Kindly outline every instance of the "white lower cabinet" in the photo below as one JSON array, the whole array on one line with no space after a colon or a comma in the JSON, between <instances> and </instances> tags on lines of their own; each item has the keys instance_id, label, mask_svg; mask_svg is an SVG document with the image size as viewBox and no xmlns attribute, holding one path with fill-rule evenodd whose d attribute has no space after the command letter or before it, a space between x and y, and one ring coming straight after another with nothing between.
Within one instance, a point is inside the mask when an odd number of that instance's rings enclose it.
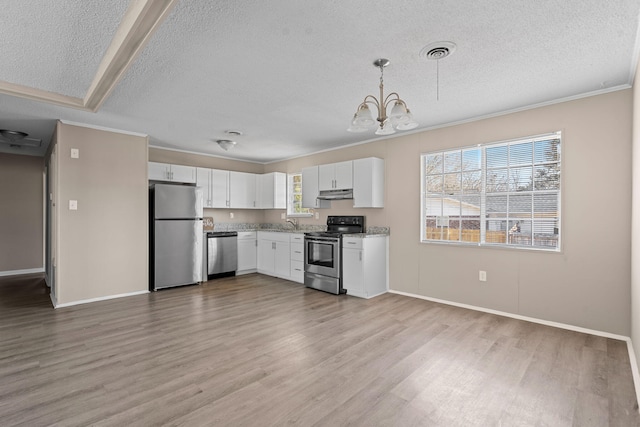
<instances>
[{"instance_id":1,"label":"white lower cabinet","mask_svg":"<svg viewBox=\"0 0 640 427\"><path fill-rule=\"evenodd\" d=\"M369 298L388 292L387 269L387 236L377 236L375 237L343 237L342 263L343 271L343 286L347 291L347 295L365 298Z\"/></svg>"},{"instance_id":2,"label":"white lower cabinet","mask_svg":"<svg viewBox=\"0 0 640 427\"><path fill-rule=\"evenodd\" d=\"M258 231L258 247L257 268L259 273L265 274L286 279L290 279L290 233L270 232L266 232Z\"/></svg>"},{"instance_id":3,"label":"white lower cabinet","mask_svg":"<svg viewBox=\"0 0 640 427\"><path fill-rule=\"evenodd\" d=\"M248 232L238 232L237 249L238 247L238 265L236 274L240 275L255 272L257 269L257 233L253 230Z\"/></svg>"},{"instance_id":4,"label":"white lower cabinet","mask_svg":"<svg viewBox=\"0 0 640 427\"><path fill-rule=\"evenodd\" d=\"M304 283L304 234L295 233L290 235L290 280L300 283Z\"/></svg>"}]
</instances>

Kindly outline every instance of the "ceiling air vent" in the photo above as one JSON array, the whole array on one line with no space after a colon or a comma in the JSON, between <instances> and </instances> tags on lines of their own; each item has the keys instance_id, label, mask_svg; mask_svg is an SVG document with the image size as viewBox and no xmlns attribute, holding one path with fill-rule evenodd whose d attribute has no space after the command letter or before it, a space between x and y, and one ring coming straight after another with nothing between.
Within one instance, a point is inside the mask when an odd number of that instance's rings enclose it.
<instances>
[{"instance_id":1,"label":"ceiling air vent","mask_svg":"<svg viewBox=\"0 0 640 427\"><path fill-rule=\"evenodd\" d=\"M443 41L432 43L424 47L420 52L420 56L426 59L431 60L438 60L443 59L452 54L456 49L456 45L452 42Z\"/></svg>"},{"instance_id":2,"label":"ceiling air vent","mask_svg":"<svg viewBox=\"0 0 640 427\"><path fill-rule=\"evenodd\" d=\"M36 148L40 147L42 142L41 139L27 138L28 134L23 132L11 130L4 129L0 129L0 143L8 145L13 148L18 148L27 147Z\"/></svg>"}]
</instances>

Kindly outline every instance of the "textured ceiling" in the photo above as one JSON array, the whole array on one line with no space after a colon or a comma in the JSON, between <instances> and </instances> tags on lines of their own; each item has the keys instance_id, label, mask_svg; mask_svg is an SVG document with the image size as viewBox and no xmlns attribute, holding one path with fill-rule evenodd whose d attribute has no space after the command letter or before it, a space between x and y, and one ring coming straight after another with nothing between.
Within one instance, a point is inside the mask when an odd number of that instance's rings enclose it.
<instances>
[{"instance_id":1,"label":"textured ceiling","mask_svg":"<svg viewBox=\"0 0 640 427\"><path fill-rule=\"evenodd\" d=\"M371 63L380 56L392 60L385 72L385 89L401 94L423 129L549 102L630 86L636 63L639 0L544 0L533 2L456 0L446 1L411 0L374 4L369 1L245 1L179 0L97 113L78 110L0 94L0 128L14 127L49 141L56 118L148 134L152 145L260 162L268 162L373 139L374 133L351 134L345 131L356 108L367 94L377 94L379 72ZM0 25L1 55L0 80L82 98L127 6L124 2L74 1L39 2L32 0L11 3L11 16L19 16L18 22L38 22L24 29L20 24ZM421 48L434 41L452 41L458 46L454 54L439 62L439 78L436 82L436 63L419 56ZM223 152L212 140L224 137L229 128L244 132L233 151Z\"/></svg>"}]
</instances>

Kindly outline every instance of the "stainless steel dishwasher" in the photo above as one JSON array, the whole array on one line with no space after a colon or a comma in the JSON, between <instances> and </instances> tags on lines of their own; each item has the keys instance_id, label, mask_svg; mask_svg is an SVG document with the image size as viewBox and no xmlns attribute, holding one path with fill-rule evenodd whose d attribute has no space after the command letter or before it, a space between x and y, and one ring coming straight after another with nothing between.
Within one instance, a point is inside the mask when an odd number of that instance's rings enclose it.
<instances>
[{"instance_id":1,"label":"stainless steel dishwasher","mask_svg":"<svg viewBox=\"0 0 640 427\"><path fill-rule=\"evenodd\" d=\"M206 241L207 243L207 279L211 279L219 277L235 275L237 268L237 232L208 232Z\"/></svg>"}]
</instances>

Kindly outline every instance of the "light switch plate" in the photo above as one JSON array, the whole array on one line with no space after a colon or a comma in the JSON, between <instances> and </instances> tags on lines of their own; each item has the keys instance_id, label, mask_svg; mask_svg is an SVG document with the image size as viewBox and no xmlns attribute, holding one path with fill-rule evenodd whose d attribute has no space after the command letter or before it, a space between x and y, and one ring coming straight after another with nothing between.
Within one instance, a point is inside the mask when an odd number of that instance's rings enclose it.
<instances>
[{"instance_id":1,"label":"light switch plate","mask_svg":"<svg viewBox=\"0 0 640 427\"><path fill-rule=\"evenodd\" d=\"M76 159L80 158L79 157L79 149L75 148L72 148L71 151L71 158Z\"/></svg>"},{"instance_id":2,"label":"light switch plate","mask_svg":"<svg viewBox=\"0 0 640 427\"><path fill-rule=\"evenodd\" d=\"M78 204L77 200L69 200L69 210L77 210L78 208Z\"/></svg>"},{"instance_id":3,"label":"light switch plate","mask_svg":"<svg viewBox=\"0 0 640 427\"><path fill-rule=\"evenodd\" d=\"M319 213L320 212L315 212L315 219L318 220L320 218Z\"/></svg>"}]
</instances>

